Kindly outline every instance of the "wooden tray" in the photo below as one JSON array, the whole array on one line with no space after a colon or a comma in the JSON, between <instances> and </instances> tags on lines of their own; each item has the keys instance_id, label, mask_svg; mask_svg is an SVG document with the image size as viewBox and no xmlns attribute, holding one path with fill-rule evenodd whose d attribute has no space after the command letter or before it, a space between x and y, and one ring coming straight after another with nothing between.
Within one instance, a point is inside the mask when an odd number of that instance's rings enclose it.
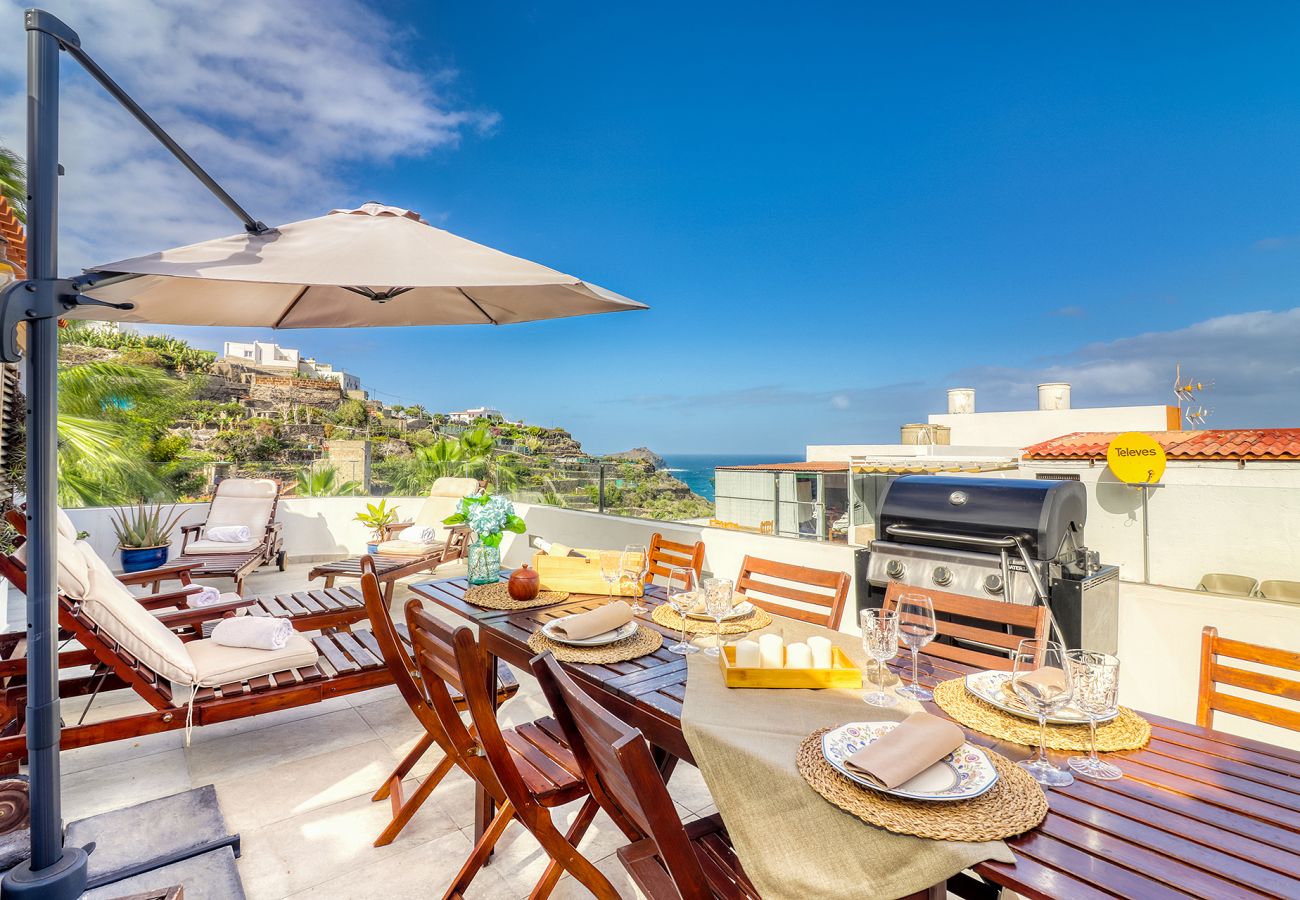
<instances>
[{"instance_id":1,"label":"wooden tray","mask_svg":"<svg viewBox=\"0 0 1300 900\"><path fill-rule=\"evenodd\" d=\"M730 688L805 689L844 688L862 688L862 673L839 647L832 647L832 666L828 669L743 668L735 666L735 646L725 646L719 658L725 685Z\"/></svg>"},{"instance_id":2,"label":"wooden tray","mask_svg":"<svg viewBox=\"0 0 1300 900\"><path fill-rule=\"evenodd\" d=\"M600 553L599 549L574 548L585 557L556 556L537 552L533 555L532 566L539 576L541 590L564 591L571 593L604 595L612 592L616 596L638 597L643 595L643 584L616 583L612 586L601 577Z\"/></svg>"}]
</instances>

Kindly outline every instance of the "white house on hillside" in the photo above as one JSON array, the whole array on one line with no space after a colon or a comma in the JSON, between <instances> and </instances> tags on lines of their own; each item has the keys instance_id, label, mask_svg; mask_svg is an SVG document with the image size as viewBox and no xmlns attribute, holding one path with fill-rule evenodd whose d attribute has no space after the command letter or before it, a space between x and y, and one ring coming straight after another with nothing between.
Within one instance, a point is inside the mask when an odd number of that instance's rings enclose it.
<instances>
[{"instance_id":1,"label":"white house on hillside","mask_svg":"<svg viewBox=\"0 0 1300 900\"><path fill-rule=\"evenodd\" d=\"M469 424L480 418L492 420L504 420L504 414L496 408L478 407L449 413L448 417L451 422L461 424Z\"/></svg>"},{"instance_id":2,"label":"white house on hillside","mask_svg":"<svg viewBox=\"0 0 1300 900\"><path fill-rule=\"evenodd\" d=\"M361 385L359 377L341 370L337 370L329 363L319 362L313 357L302 358L298 349L284 348L275 343L256 341L252 342L223 342L223 358L249 366L273 370L284 370L286 374L299 373L311 377L336 381L344 392L360 391Z\"/></svg>"}]
</instances>

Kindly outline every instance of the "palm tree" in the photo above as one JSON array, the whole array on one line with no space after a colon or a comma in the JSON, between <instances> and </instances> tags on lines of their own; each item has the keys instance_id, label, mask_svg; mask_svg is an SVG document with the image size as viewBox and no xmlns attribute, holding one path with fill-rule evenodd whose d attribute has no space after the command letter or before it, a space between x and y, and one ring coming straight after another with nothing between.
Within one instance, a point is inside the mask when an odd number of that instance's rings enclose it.
<instances>
[{"instance_id":1,"label":"palm tree","mask_svg":"<svg viewBox=\"0 0 1300 900\"><path fill-rule=\"evenodd\" d=\"M58 374L59 503L70 506L112 505L144 499L166 499L169 493L122 414L133 407L157 403L176 394L180 386L157 369L102 361L62 369Z\"/></svg>"},{"instance_id":2,"label":"palm tree","mask_svg":"<svg viewBox=\"0 0 1300 900\"><path fill-rule=\"evenodd\" d=\"M321 497L352 495L360 494L362 487L359 481L338 482L337 469L331 465L313 470L304 468L297 473L296 493L300 496Z\"/></svg>"},{"instance_id":3,"label":"palm tree","mask_svg":"<svg viewBox=\"0 0 1300 900\"><path fill-rule=\"evenodd\" d=\"M13 150L0 145L0 194L5 198L18 220L25 224L26 206L25 163Z\"/></svg>"}]
</instances>

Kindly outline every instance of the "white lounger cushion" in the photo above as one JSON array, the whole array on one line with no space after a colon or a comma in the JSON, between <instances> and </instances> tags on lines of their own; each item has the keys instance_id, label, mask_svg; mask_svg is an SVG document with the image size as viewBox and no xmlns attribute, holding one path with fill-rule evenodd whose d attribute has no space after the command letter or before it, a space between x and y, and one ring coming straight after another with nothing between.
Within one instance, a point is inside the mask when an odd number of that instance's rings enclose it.
<instances>
[{"instance_id":1,"label":"white lounger cushion","mask_svg":"<svg viewBox=\"0 0 1300 900\"><path fill-rule=\"evenodd\" d=\"M242 542L223 542L201 539L188 542L184 551L186 555L225 554L248 553L258 550L262 545L262 540Z\"/></svg>"},{"instance_id":2,"label":"white lounger cushion","mask_svg":"<svg viewBox=\"0 0 1300 900\"><path fill-rule=\"evenodd\" d=\"M441 477L436 480L432 486L429 497L423 503L412 524L434 528L434 543L445 540L447 533L447 526L443 523L446 518L460 511L460 499L478 493L479 487L477 480L473 478L455 477ZM388 552L381 545L380 553ZM404 555L423 555L409 552Z\"/></svg>"},{"instance_id":3,"label":"white lounger cushion","mask_svg":"<svg viewBox=\"0 0 1300 900\"><path fill-rule=\"evenodd\" d=\"M378 554L383 555L411 557L420 557L428 555L441 549L442 543L437 541L428 543L419 543L397 539L380 543L377 548Z\"/></svg>"},{"instance_id":4,"label":"white lounger cushion","mask_svg":"<svg viewBox=\"0 0 1300 900\"><path fill-rule=\"evenodd\" d=\"M319 657L312 641L300 634L296 633L291 636L287 645L282 650L269 650L224 646L210 639L194 640L183 645L189 655L195 670L196 683L202 687L212 687L266 675L292 668L313 665Z\"/></svg>"},{"instance_id":5,"label":"white lounger cushion","mask_svg":"<svg viewBox=\"0 0 1300 900\"><path fill-rule=\"evenodd\" d=\"M58 571L57 581L59 588L71 597L82 597L89 591L90 581L89 570L85 556L80 552L64 553L61 548L58 553ZM28 562L29 543L24 543L14 550L14 557L26 566ZM71 545L86 543L82 541L74 541L65 538L60 531L58 545L62 548L65 542Z\"/></svg>"},{"instance_id":6,"label":"white lounger cushion","mask_svg":"<svg viewBox=\"0 0 1300 900\"><path fill-rule=\"evenodd\" d=\"M268 527L278 490L276 482L270 479L247 479L229 478L222 481L218 486L210 507L205 527L238 526L247 526L252 537L259 545ZM235 544L226 544L226 552L237 552L230 549Z\"/></svg>"}]
</instances>

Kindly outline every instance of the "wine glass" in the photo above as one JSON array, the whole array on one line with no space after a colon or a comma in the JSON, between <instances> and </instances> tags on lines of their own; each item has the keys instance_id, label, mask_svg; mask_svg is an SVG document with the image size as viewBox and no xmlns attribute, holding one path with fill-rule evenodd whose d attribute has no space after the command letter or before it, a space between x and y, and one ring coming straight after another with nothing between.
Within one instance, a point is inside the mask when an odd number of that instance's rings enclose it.
<instances>
[{"instance_id":1,"label":"wine glass","mask_svg":"<svg viewBox=\"0 0 1300 900\"><path fill-rule=\"evenodd\" d=\"M671 652L682 655L686 655L698 652L700 648L688 641L686 634L686 618L699 599L697 580L695 571L692 567L670 568L666 590L667 601L682 619L682 632L681 641L666 648Z\"/></svg>"},{"instance_id":2,"label":"wine glass","mask_svg":"<svg viewBox=\"0 0 1300 900\"><path fill-rule=\"evenodd\" d=\"M897 655L899 640L899 618L897 610L872 609L861 610L860 619L864 652L875 661L878 672L880 689L863 695L864 701L874 706L889 707L897 704L897 699L884 691L887 667L883 664Z\"/></svg>"},{"instance_id":3,"label":"wine glass","mask_svg":"<svg viewBox=\"0 0 1300 900\"><path fill-rule=\"evenodd\" d=\"M1039 747L1032 758L1017 763L1043 786L1063 787L1073 783L1074 779L1069 770L1058 767L1050 761L1046 747L1047 717L1070 702L1073 692L1068 659L1064 649L1057 641L1027 639L1021 641L1015 655L1011 685L1015 694L1037 716L1039 724Z\"/></svg>"},{"instance_id":4,"label":"wine glass","mask_svg":"<svg viewBox=\"0 0 1300 900\"><path fill-rule=\"evenodd\" d=\"M613 588L622 576L622 555L617 551L600 551L600 566L601 576L607 585L607 600L612 600Z\"/></svg>"},{"instance_id":5,"label":"wine glass","mask_svg":"<svg viewBox=\"0 0 1300 900\"><path fill-rule=\"evenodd\" d=\"M899 599L897 610L899 614L899 633L901 641L911 650L912 664L911 685L897 687L896 692L920 701L933 699L933 693L918 683L918 652L935 637L937 630L932 601L928 595L916 593L905 593Z\"/></svg>"},{"instance_id":6,"label":"wine glass","mask_svg":"<svg viewBox=\"0 0 1300 900\"><path fill-rule=\"evenodd\" d=\"M648 569L648 555L645 545L633 544L627 544L621 558L621 567L623 575L626 579L639 589L633 596L631 609L634 614L639 615L649 611L642 601L644 590L644 582Z\"/></svg>"},{"instance_id":7,"label":"wine glass","mask_svg":"<svg viewBox=\"0 0 1300 900\"><path fill-rule=\"evenodd\" d=\"M1074 691L1074 705L1088 715L1090 728L1090 754L1086 756L1073 756L1066 761L1077 774L1100 780L1117 780L1123 777L1123 771L1114 764L1101 760L1098 754L1096 731L1099 718L1116 714L1118 707L1118 689L1120 662L1117 657L1107 654L1083 650L1072 650L1067 654Z\"/></svg>"},{"instance_id":8,"label":"wine glass","mask_svg":"<svg viewBox=\"0 0 1300 900\"><path fill-rule=\"evenodd\" d=\"M704 581L704 601L706 614L712 617L717 625L717 640L714 646L707 647L703 652L709 656L720 656L723 643L722 632L722 622L734 605L734 584L731 579L719 578L709 578Z\"/></svg>"}]
</instances>

